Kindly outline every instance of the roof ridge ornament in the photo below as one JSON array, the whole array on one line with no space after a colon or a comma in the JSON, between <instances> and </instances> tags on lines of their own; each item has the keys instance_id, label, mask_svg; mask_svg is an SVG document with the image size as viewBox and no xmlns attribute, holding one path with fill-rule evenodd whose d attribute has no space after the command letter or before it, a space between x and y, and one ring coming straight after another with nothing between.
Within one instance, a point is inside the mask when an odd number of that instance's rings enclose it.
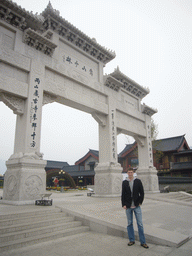
<instances>
[{"instance_id":1,"label":"roof ridge ornament","mask_svg":"<svg viewBox=\"0 0 192 256\"><path fill-rule=\"evenodd\" d=\"M47 6L47 8L53 9L51 2L50 0Z\"/></svg>"},{"instance_id":2,"label":"roof ridge ornament","mask_svg":"<svg viewBox=\"0 0 192 256\"><path fill-rule=\"evenodd\" d=\"M45 10L44 11L47 9L49 9L53 11L57 16L60 16L60 11L53 8L52 3L51 5L51 1L50 0Z\"/></svg>"}]
</instances>

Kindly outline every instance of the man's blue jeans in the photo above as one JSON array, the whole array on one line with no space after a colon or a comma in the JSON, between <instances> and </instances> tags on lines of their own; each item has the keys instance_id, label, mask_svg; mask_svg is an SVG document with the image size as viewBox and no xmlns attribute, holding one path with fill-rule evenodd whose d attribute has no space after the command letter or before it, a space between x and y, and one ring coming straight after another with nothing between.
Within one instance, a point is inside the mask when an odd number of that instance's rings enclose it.
<instances>
[{"instance_id":1,"label":"man's blue jeans","mask_svg":"<svg viewBox=\"0 0 192 256\"><path fill-rule=\"evenodd\" d=\"M135 238L133 226L133 211L134 213L136 218L138 229L138 231L141 245L146 243L145 239L143 226L142 221L142 216L141 207L139 206L135 208L127 208L126 211L127 218L128 224L127 228L128 234L128 235L130 242L136 241L135 240Z\"/></svg>"}]
</instances>

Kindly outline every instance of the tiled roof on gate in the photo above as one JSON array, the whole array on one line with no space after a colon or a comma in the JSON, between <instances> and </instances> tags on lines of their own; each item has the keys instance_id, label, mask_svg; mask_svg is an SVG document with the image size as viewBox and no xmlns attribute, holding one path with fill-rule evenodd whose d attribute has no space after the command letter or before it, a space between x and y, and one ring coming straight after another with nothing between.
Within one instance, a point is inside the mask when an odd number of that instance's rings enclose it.
<instances>
[{"instance_id":1,"label":"tiled roof on gate","mask_svg":"<svg viewBox=\"0 0 192 256\"><path fill-rule=\"evenodd\" d=\"M160 151L164 151L166 152L171 151L175 151L179 150L184 143L185 143L186 148L184 149L189 149L186 141L184 136L186 135L183 135L181 136L174 137L163 139L153 141L153 149Z\"/></svg>"},{"instance_id":2,"label":"tiled roof on gate","mask_svg":"<svg viewBox=\"0 0 192 256\"><path fill-rule=\"evenodd\" d=\"M16 27L23 30L30 27L31 28L35 30L39 29L43 24L43 18L42 16L37 14L33 14L33 12L30 12L26 10L16 3L10 0L3 0L5 1L1 1L0 6L1 4L1 19L2 19L12 25L13 23L15 27Z\"/></svg>"},{"instance_id":3,"label":"tiled roof on gate","mask_svg":"<svg viewBox=\"0 0 192 256\"><path fill-rule=\"evenodd\" d=\"M97 43L96 39L92 38L92 39L82 32L77 28L66 20L60 16L60 12L57 10L53 9L53 8L50 2L49 3L46 8L41 14L44 18L45 19L44 23L44 27L47 29L51 29L58 33L64 39L71 43L76 47L78 46L81 50L83 50L87 53L88 53L93 57L101 61L106 64L107 63L116 57L116 56L115 52L110 50L103 46Z\"/></svg>"}]
</instances>

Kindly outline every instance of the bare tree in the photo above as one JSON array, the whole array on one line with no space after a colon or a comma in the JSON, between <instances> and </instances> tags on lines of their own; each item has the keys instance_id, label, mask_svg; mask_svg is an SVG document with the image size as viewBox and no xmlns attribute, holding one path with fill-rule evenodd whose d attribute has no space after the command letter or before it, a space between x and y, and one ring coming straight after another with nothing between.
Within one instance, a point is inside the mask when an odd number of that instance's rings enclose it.
<instances>
[{"instance_id":1,"label":"bare tree","mask_svg":"<svg viewBox=\"0 0 192 256\"><path fill-rule=\"evenodd\" d=\"M158 124L153 120L155 119L151 118L151 135L152 141L156 140L159 132L158 131Z\"/></svg>"}]
</instances>

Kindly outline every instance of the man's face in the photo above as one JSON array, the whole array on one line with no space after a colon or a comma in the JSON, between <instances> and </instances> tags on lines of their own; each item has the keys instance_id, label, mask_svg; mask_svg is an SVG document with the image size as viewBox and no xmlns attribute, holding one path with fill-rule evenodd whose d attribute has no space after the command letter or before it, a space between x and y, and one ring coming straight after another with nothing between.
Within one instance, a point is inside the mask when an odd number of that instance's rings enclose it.
<instances>
[{"instance_id":1,"label":"man's face","mask_svg":"<svg viewBox=\"0 0 192 256\"><path fill-rule=\"evenodd\" d=\"M134 177L133 176L134 172L132 170L128 170L127 174L128 172L128 176L130 179Z\"/></svg>"}]
</instances>

